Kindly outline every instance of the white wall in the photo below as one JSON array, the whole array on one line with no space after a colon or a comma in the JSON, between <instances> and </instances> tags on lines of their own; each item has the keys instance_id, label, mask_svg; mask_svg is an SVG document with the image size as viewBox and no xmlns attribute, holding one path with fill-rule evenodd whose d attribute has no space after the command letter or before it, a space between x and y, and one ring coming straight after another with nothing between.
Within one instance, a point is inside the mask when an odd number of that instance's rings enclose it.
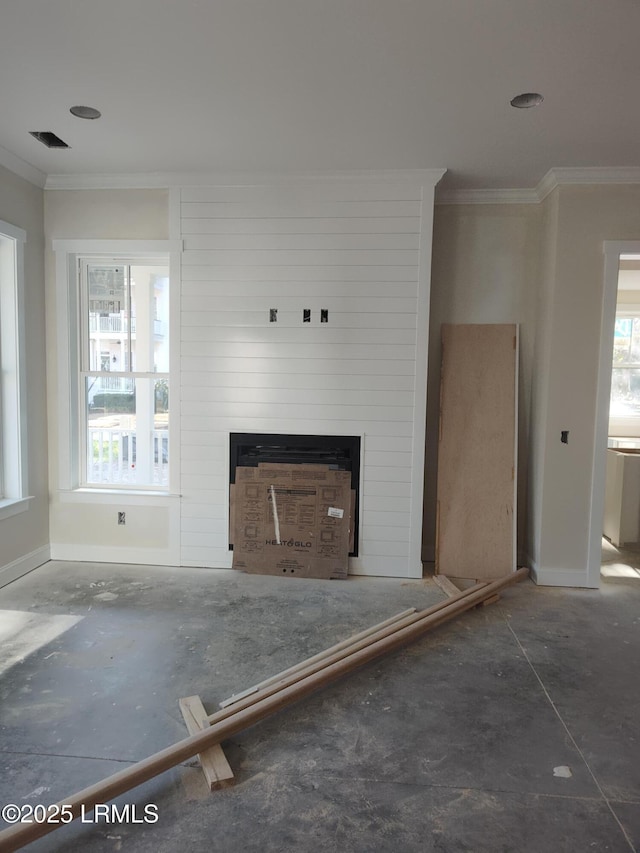
<instances>
[{"instance_id":1,"label":"white wall","mask_svg":"<svg viewBox=\"0 0 640 853\"><path fill-rule=\"evenodd\" d=\"M520 545L524 545L539 582L586 585L594 444L595 407L603 280L603 240L640 240L640 186L559 187L539 205L441 205L435 211L429 386L430 401L438 401L439 367L439 330L441 322L515 322L521 325L521 389L520 478ZM166 191L47 191L45 205L48 238L83 238L164 239L168 238ZM85 545L78 544L75 506L60 503L56 497L56 464L54 451L51 462L53 500L51 511L52 540L86 555ZM425 556L432 559L435 510L435 404L431 402L427 442ZM52 265L47 267L47 354L50 367L49 413L56 413L55 364L56 351ZM111 509L98 506L83 511L82 524L96 524L96 540L106 547L115 545ZM136 539L126 547L149 549L149 536L163 523L159 512L141 520L139 538L132 529L126 533ZM188 547L199 547L196 537L203 534L198 521L212 511L209 500L203 517L194 506L186 510L183 531L197 534ZM186 476L198 477L192 465L199 452L186 443L182 460ZM56 418L50 417L50 448L56 448ZM570 430L569 445L560 444L560 430ZM0 217L13 222L12 210L0 210ZM187 326L195 329L194 318L184 317ZM35 376L35 387L43 387L43 377ZM17 225L29 230L28 217ZM37 391L30 404L37 408ZM206 251L193 246L187 252ZM223 536L220 524L214 535ZM216 455L215 444L207 453Z\"/></svg>"},{"instance_id":2,"label":"white wall","mask_svg":"<svg viewBox=\"0 0 640 853\"><path fill-rule=\"evenodd\" d=\"M228 456L230 432L362 435L362 475L359 556L350 560L351 573L421 577L420 557L428 305L434 178L423 184L414 178L383 181L368 179L311 181L282 184L185 188L181 191L182 289L181 338L182 564L228 567L232 558L228 548ZM312 323L302 324L303 308L311 309ZM278 322L269 323L269 308L278 309ZM320 324L320 309L328 309L329 323Z\"/></svg>"},{"instance_id":3,"label":"white wall","mask_svg":"<svg viewBox=\"0 0 640 853\"><path fill-rule=\"evenodd\" d=\"M46 191L45 206L49 292L47 308L50 377L51 519L52 555L57 558L149 562L228 567L228 436L230 431L363 435L363 452L359 557L351 561L351 572L421 577L421 538L428 311L434 186L440 172L398 179L312 179L261 186L193 187L172 191L182 207L170 208L164 191ZM179 500L70 492L59 487L64 478L58 468L59 408L55 362L68 341L57 339L55 264L50 248L53 240L94 239L167 239L169 218L184 247L172 287L180 288L181 312L172 331L172 352L180 351L179 380L173 387L173 414L180 437L171 452L180 454ZM312 323L302 325L302 308L312 308ZM117 510L127 511L127 526L117 527ZM268 308L278 308L278 323L268 323ZM319 324L319 308L329 309L329 323Z\"/></svg>"},{"instance_id":4,"label":"white wall","mask_svg":"<svg viewBox=\"0 0 640 853\"><path fill-rule=\"evenodd\" d=\"M126 240L167 240L169 231L169 195L167 190L85 190L76 191L48 190L45 194L46 270L47 282L47 339L50 476L51 500L51 555L58 559L96 560L169 564L177 562L179 526L179 503L168 499L113 495L70 494L60 489L62 473L59 469L59 427L58 360L60 349L68 346L68 341L59 340L56 307L56 272L52 241L69 239ZM127 526L117 526L117 513L120 509L126 512Z\"/></svg>"},{"instance_id":5,"label":"white wall","mask_svg":"<svg viewBox=\"0 0 640 853\"><path fill-rule=\"evenodd\" d=\"M604 276L603 247L604 240L631 241L640 239L640 186L561 186L538 205L474 206L437 205L434 232L429 390L430 400L437 399L439 380L439 327L442 322L518 322L522 324L520 413L519 540L522 560L531 565L538 583L588 586L598 582L588 575L594 453L606 451L595 447L596 395ZM427 435L425 559L433 559L437 430L435 409L430 406ZM560 443L560 431L569 429L569 445Z\"/></svg>"},{"instance_id":6,"label":"white wall","mask_svg":"<svg viewBox=\"0 0 640 853\"><path fill-rule=\"evenodd\" d=\"M524 550L527 507L528 444L537 297L539 289L542 213L538 205L440 205L435 207L429 343L429 367L423 556L426 562L434 561L435 533L440 369L441 327L442 323L518 323L520 330L518 517L518 537L520 550Z\"/></svg>"},{"instance_id":7,"label":"white wall","mask_svg":"<svg viewBox=\"0 0 640 853\"><path fill-rule=\"evenodd\" d=\"M28 494L34 497L26 512L0 520L0 585L48 559L49 528L48 507L47 462L46 364L45 351L43 196L42 190L0 166L0 219L27 231L24 260L25 282L25 336L27 403L28 480Z\"/></svg>"},{"instance_id":8,"label":"white wall","mask_svg":"<svg viewBox=\"0 0 640 853\"><path fill-rule=\"evenodd\" d=\"M538 510L532 519L531 560L538 581L543 583L584 586L597 584L597 578L589 578L589 543L594 453L606 454L606 448L595 448L596 402L604 276L603 244L605 240L631 241L640 239L640 186L560 186L544 204L555 212L556 226L547 236L547 248L550 258L542 319L549 318L540 328L546 333L545 353L540 353L535 366L547 388L535 422L534 443L538 451L535 491ZM569 444L560 443L560 430L569 430ZM600 526L602 519L594 519L594 524Z\"/></svg>"}]
</instances>

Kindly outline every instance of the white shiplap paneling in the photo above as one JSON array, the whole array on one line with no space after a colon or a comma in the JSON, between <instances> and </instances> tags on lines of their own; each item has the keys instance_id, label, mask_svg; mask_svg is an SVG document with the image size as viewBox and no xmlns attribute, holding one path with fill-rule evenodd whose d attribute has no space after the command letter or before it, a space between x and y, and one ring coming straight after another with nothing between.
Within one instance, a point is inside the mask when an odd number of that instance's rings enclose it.
<instances>
[{"instance_id":1,"label":"white shiplap paneling","mask_svg":"<svg viewBox=\"0 0 640 853\"><path fill-rule=\"evenodd\" d=\"M274 266L266 264L262 266L247 265L243 258L243 263L238 266L222 265L218 263L196 265L192 263L184 267L182 274L182 282L203 282L222 281L251 282L271 281L280 283L285 282L323 282L327 281L340 282L416 282L416 270L406 266L377 266L373 264L365 265L321 266L290 265Z\"/></svg>"},{"instance_id":2,"label":"white shiplap paneling","mask_svg":"<svg viewBox=\"0 0 640 853\"><path fill-rule=\"evenodd\" d=\"M359 557L351 562L354 573L418 576L420 567L409 563L421 533L412 528L411 502L421 501L423 472L414 466L416 438L423 441L424 412L416 409L415 376L424 372L415 355L426 350L426 324L418 331L419 306L429 299L430 233L422 217L426 203L431 217L434 187L415 181L366 181L368 180L185 188L181 191L181 370L182 560L184 565L228 566L228 434L234 432L360 435L363 440ZM302 323L302 309L311 309L311 323ZM320 324L320 309L328 309L329 323ZM278 323L268 322L271 308L278 309Z\"/></svg>"}]
</instances>

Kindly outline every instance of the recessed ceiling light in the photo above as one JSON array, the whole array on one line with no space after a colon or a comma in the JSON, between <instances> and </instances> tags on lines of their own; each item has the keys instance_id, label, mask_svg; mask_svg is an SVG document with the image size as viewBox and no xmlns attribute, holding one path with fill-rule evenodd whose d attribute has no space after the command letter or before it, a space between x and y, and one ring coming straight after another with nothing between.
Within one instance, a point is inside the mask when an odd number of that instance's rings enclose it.
<instances>
[{"instance_id":1,"label":"recessed ceiling light","mask_svg":"<svg viewBox=\"0 0 640 853\"><path fill-rule=\"evenodd\" d=\"M530 93L523 93L513 98L510 102L511 106L520 109L526 109L535 107L542 103L544 97L538 93L528 92Z\"/></svg>"},{"instance_id":2,"label":"recessed ceiling light","mask_svg":"<svg viewBox=\"0 0 640 853\"><path fill-rule=\"evenodd\" d=\"M70 108L70 112L75 116L79 118L91 120L101 118L101 112L93 107L77 105Z\"/></svg>"}]
</instances>

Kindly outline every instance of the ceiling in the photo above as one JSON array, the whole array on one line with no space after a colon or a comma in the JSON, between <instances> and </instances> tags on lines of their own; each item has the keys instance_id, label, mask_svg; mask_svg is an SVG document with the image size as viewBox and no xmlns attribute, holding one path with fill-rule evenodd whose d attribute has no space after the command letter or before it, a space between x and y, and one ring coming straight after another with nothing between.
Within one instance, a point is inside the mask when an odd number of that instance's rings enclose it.
<instances>
[{"instance_id":1,"label":"ceiling","mask_svg":"<svg viewBox=\"0 0 640 853\"><path fill-rule=\"evenodd\" d=\"M640 165L640 110L636 109L640 73L640 2L634 0L225 0L2 0L0 23L0 144L5 165L24 163L47 176L201 172L279 172L448 168L442 185L449 190L534 187L552 167L634 167ZM49 150L29 135L29 131L53 131L71 146L69 150ZM541 92L545 101L536 109L518 110L509 105L515 94ZM74 118L68 108L77 104L98 107L103 116L95 122Z\"/></svg>"}]
</instances>

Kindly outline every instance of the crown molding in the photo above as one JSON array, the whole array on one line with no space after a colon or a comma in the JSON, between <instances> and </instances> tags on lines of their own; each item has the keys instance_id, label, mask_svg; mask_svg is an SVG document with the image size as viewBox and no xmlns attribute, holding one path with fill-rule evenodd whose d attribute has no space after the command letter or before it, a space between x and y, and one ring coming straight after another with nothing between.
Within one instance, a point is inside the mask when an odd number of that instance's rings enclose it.
<instances>
[{"instance_id":1,"label":"crown molding","mask_svg":"<svg viewBox=\"0 0 640 853\"><path fill-rule=\"evenodd\" d=\"M628 167L556 167L549 170L536 187L536 191L540 201L556 188L562 186L595 185L629 185L640 184L640 167L632 166Z\"/></svg>"},{"instance_id":2,"label":"crown molding","mask_svg":"<svg viewBox=\"0 0 640 853\"><path fill-rule=\"evenodd\" d=\"M53 174L46 177L45 189L58 190L101 189L166 189L193 186L207 186L262 185L272 183L287 184L303 181L311 183L320 182L350 183L364 180L382 182L411 182L435 187L446 172L444 168L423 169L354 170L334 172L293 172L289 173L267 172L222 172L198 173L190 172L180 173L172 172L93 174Z\"/></svg>"},{"instance_id":3,"label":"crown molding","mask_svg":"<svg viewBox=\"0 0 640 853\"><path fill-rule=\"evenodd\" d=\"M47 178L46 174L8 150L0 146L0 165L22 178L40 188L44 188Z\"/></svg>"},{"instance_id":4,"label":"crown molding","mask_svg":"<svg viewBox=\"0 0 640 853\"><path fill-rule=\"evenodd\" d=\"M510 204L535 204L539 202L539 198L535 189L503 188L505 189L480 189L437 191L435 201L439 205L449 205Z\"/></svg>"},{"instance_id":5,"label":"crown molding","mask_svg":"<svg viewBox=\"0 0 640 853\"><path fill-rule=\"evenodd\" d=\"M539 202L541 202L555 189L559 186L558 179L557 180L556 170L550 169L543 177L536 187L535 191Z\"/></svg>"},{"instance_id":6,"label":"crown molding","mask_svg":"<svg viewBox=\"0 0 640 853\"><path fill-rule=\"evenodd\" d=\"M206 173L180 172L77 174L53 174L47 176L34 167L0 147L0 164L33 183L48 190L117 189L167 189L192 186L215 186L262 185L271 183L290 184L302 181L310 183L331 181L337 183L363 181L393 182L404 181L436 187L447 169L411 169L355 170L336 172L295 172L289 173L267 172L210 172ZM496 188L449 190L436 190L435 203L439 205L534 204L542 202L553 190L561 186L596 185L629 185L640 184L640 167L557 167L549 170L534 188Z\"/></svg>"},{"instance_id":7,"label":"crown molding","mask_svg":"<svg viewBox=\"0 0 640 853\"><path fill-rule=\"evenodd\" d=\"M81 190L86 189L91 190L96 189L100 190L113 189L167 189L172 185L167 173L153 172L155 173L115 173L77 174L73 173L65 174L48 174L44 188L48 190Z\"/></svg>"},{"instance_id":8,"label":"crown molding","mask_svg":"<svg viewBox=\"0 0 640 853\"><path fill-rule=\"evenodd\" d=\"M640 167L634 166L626 167L557 167L550 170L555 176L558 185L577 184L640 184Z\"/></svg>"},{"instance_id":9,"label":"crown molding","mask_svg":"<svg viewBox=\"0 0 640 853\"><path fill-rule=\"evenodd\" d=\"M640 184L640 167L557 167L549 170L534 189L523 188L452 190L436 191L436 204L534 204L542 202L553 190L561 186L596 185L629 185Z\"/></svg>"}]
</instances>

